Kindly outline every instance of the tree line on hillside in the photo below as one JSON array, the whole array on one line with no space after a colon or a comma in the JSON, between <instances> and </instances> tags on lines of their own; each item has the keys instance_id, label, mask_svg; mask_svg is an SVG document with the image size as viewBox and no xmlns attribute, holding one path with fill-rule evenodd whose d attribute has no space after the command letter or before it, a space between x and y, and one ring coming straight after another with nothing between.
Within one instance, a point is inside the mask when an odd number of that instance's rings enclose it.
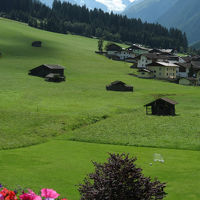
<instances>
[{"instance_id":1,"label":"tree line on hillside","mask_svg":"<svg viewBox=\"0 0 200 200\"><path fill-rule=\"evenodd\" d=\"M106 13L99 9L90 10L84 6L73 5L67 2L62 3L58 0L54 0L52 8L50 8L37 0L0 0L0 15L12 19L28 23L31 26L46 30L65 34L69 32L72 33L90 37L93 36L116 42L122 42L137 43L156 48L172 48L183 51L187 49L188 45L186 34L175 28L168 29L158 24L144 23L139 19L129 19L125 16L112 13Z\"/></svg>"}]
</instances>

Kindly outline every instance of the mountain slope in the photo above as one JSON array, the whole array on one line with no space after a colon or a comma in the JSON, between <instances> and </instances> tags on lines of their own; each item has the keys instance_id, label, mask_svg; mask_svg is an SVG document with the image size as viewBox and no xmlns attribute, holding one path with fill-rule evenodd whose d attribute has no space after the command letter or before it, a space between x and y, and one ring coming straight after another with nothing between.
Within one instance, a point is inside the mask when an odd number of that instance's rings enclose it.
<instances>
[{"instance_id":1,"label":"mountain slope","mask_svg":"<svg viewBox=\"0 0 200 200\"><path fill-rule=\"evenodd\" d=\"M158 19L158 22L168 27L172 26L175 27L176 27L187 33L188 38L190 43L195 42L196 42L200 40L200 22L199 24L200 18L200 14L199 10L200 6L200 1L198 0L189 0L191 1L185 0L178 0L171 9Z\"/></svg>"},{"instance_id":2,"label":"mountain slope","mask_svg":"<svg viewBox=\"0 0 200 200\"><path fill-rule=\"evenodd\" d=\"M138 1L134 1L124 12L124 14L128 16L130 18L141 18L143 21L154 22L161 16L166 12L175 4L177 0L147 0L136 0Z\"/></svg>"},{"instance_id":3,"label":"mountain slope","mask_svg":"<svg viewBox=\"0 0 200 200\"><path fill-rule=\"evenodd\" d=\"M191 47L196 49L199 50L200 50L200 41L196 43L191 46Z\"/></svg>"},{"instance_id":4,"label":"mountain slope","mask_svg":"<svg viewBox=\"0 0 200 200\"><path fill-rule=\"evenodd\" d=\"M162 24L169 28L170 27L174 27L178 28L187 33L188 39L190 43L193 43L200 40L200 22L199 24L200 16L199 8L200 6L200 1L198 0L189 0L191 1L185 0L148 0L150 1L144 0L138 0L138 2L133 2L124 12L124 14L128 16L130 18L140 18L144 21L153 22L157 22Z\"/></svg>"}]
</instances>

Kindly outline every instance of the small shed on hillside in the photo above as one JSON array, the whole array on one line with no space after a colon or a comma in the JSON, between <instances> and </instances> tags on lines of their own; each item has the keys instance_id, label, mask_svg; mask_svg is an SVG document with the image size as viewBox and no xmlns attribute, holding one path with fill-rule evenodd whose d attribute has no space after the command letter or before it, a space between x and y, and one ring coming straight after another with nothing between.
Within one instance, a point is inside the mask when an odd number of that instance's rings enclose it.
<instances>
[{"instance_id":1,"label":"small shed on hillside","mask_svg":"<svg viewBox=\"0 0 200 200\"><path fill-rule=\"evenodd\" d=\"M161 115L166 116L168 115L175 116L175 105L178 103L170 99L166 98L160 98L148 104L144 105L146 108L146 114L149 115L149 114L156 115Z\"/></svg>"},{"instance_id":2,"label":"small shed on hillside","mask_svg":"<svg viewBox=\"0 0 200 200\"><path fill-rule=\"evenodd\" d=\"M58 65L54 65L44 64L39 66L35 68L33 68L33 69L29 71L29 75L31 75L45 78L47 75L52 73L53 74L59 74L60 76L64 76L64 67Z\"/></svg>"},{"instance_id":3,"label":"small shed on hillside","mask_svg":"<svg viewBox=\"0 0 200 200\"><path fill-rule=\"evenodd\" d=\"M106 87L107 90L118 91L129 92L133 92L133 86L126 85L124 82L120 81L116 81L112 82L109 86L108 84Z\"/></svg>"},{"instance_id":4,"label":"small shed on hillside","mask_svg":"<svg viewBox=\"0 0 200 200\"><path fill-rule=\"evenodd\" d=\"M42 42L40 41L34 41L33 43L32 41L32 46L35 47L41 47L42 46Z\"/></svg>"}]
</instances>

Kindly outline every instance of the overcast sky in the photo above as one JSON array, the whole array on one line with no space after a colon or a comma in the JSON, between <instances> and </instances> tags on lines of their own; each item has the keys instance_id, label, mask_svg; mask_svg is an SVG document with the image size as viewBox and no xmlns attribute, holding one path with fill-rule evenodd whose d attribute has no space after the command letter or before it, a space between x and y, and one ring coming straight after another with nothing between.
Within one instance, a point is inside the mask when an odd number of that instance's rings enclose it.
<instances>
[{"instance_id":1,"label":"overcast sky","mask_svg":"<svg viewBox=\"0 0 200 200\"><path fill-rule=\"evenodd\" d=\"M123 4L122 0L95 0L98 2L102 3L107 6L109 10L118 11L122 11L124 10L126 6ZM129 0L132 2L135 0Z\"/></svg>"}]
</instances>

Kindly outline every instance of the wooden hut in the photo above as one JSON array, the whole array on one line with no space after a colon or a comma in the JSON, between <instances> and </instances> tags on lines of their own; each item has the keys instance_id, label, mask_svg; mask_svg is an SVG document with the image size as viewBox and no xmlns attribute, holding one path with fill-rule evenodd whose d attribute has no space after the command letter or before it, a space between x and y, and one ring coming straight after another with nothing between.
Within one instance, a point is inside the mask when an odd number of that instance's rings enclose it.
<instances>
[{"instance_id":1,"label":"wooden hut","mask_svg":"<svg viewBox=\"0 0 200 200\"><path fill-rule=\"evenodd\" d=\"M170 99L166 98L160 98L148 104L144 105L146 108L146 114L149 115L149 114L156 115L163 115L165 116L170 115L174 116L175 114L175 105L178 103Z\"/></svg>"},{"instance_id":2,"label":"wooden hut","mask_svg":"<svg viewBox=\"0 0 200 200\"><path fill-rule=\"evenodd\" d=\"M42 65L41 65L29 71L29 75L31 75L45 78L47 75L52 73L53 74L59 74L60 76L64 76L64 67L57 65L52 65L44 64Z\"/></svg>"},{"instance_id":3,"label":"wooden hut","mask_svg":"<svg viewBox=\"0 0 200 200\"><path fill-rule=\"evenodd\" d=\"M117 91L132 92L133 92L133 86L129 86L124 83L125 82L119 81L115 81L113 82L109 85L106 86L107 91L108 90Z\"/></svg>"},{"instance_id":4,"label":"wooden hut","mask_svg":"<svg viewBox=\"0 0 200 200\"><path fill-rule=\"evenodd\" d=\"M32 41L32 46L35 47L41 47L42 46L42 42L40 41L34 41L33 43Z\"/></svg>"},{"instance_id":5,"label":"wooden hut","mask_svg":"<svg viewBox=\"0 0 200 200\"><path fill-rule=\"evenodd\" d=\"M65 76L63 76L59 74L49 73L51 74L49 74L45 77L45 81L52 82L60 82L65 81Z\"/></svg>"}]
</instances>

